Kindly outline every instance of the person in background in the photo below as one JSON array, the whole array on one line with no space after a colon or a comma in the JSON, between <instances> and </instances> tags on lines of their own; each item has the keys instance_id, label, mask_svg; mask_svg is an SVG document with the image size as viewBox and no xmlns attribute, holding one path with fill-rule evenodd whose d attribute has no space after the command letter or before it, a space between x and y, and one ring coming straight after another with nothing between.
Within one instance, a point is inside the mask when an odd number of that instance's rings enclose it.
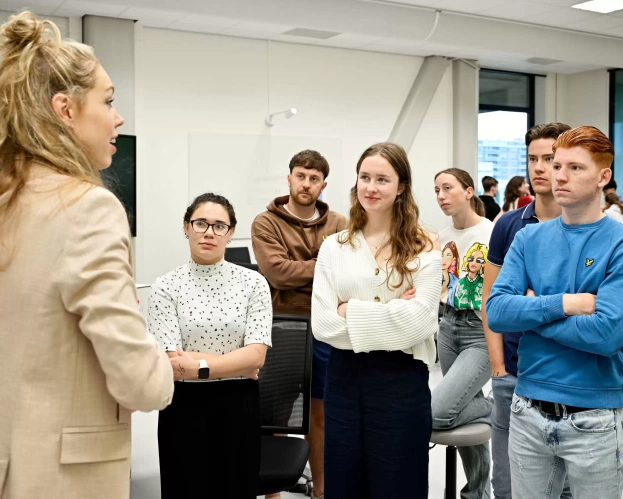
<instances>
[{"instance_id":1,"label":"person in background","mask_svg":"<svg viewBox=\"0 0 623 499\"><path fill-rule=\"evenodd\" d=\"M554 155L552 179L554 199L562 208L562 216L549 222L529 225L517 233L486 305L488 325L496 333L524 332L519 345L518 379L511 405L509 452L513 499L555 498L561 494L566 474L575 499L620 499L622 491L620 450L623 444L623 434L620 430L623 407L623 310L616 302L623 292L623 225L605 216L600 209L601 191L610 179L614 148L606 136L594 127L583 126L564 132L553 145Z\"/></svg>"},{"instance_id":2,"label":"person in background","mask_svg":"<svg viewBox=\"0 0 623 499\"><path fill-rule=\"evenodd\" d=\"M4 353L0 375L0 395L4 402L0 410L0 497L26 499L57 498L104 499L130 499L131 410L149 411L166 408L173 394L173 373L170 361L150 336L138 307L131 262L132 241L126 214L117 198L102 185L100 171L111 166L115 140L124 121L113 106L114 86L89 46L62 39L56 24L38 20L30 11L11 17L1 28L0 63L0 339Z\"/></svg>"},{"instance_id":3,"label":"person in background","mask_svg":"<svg viewBox=\"0 0 623 499\"><path fill-rule=\"evenodd\" d=\"M527 225L550 221L559 217L562 211L560 206L556 203L552 189L552 166L554 158L553 146L558 136L571 128L567 124L551 123L532 127L527 131L525 138L528 154L528 165L531 184L535 192L536 200L525 208L516 210L504 217L495 225L490 240L488 260L484 275L483 305L485 304L503 265L507 253L517 233ZM512 499L510 465L508 455L508 445L511 411L511 403L517 381L518 346L522 333L518 331L501 335L493 333L488 327L486 306L483 306L483 324L488 346L492 372L492 389L494 405L491 417L492 434L491 443L493 465L492 476L492 486L495 499ZM571 497L568 487L562 497Z\"/></svg>"},{"instance_id":4,"label":"person in background","mask_svg":"<svg viewBox=\"0 0 623 499\"><path fill-rule=\"evenodd\" d=\"M515 176L510 179L506 187L504 197L504 203L501 211L493 222L495 222L508 212L513 211L517 209L518 202L521 197L530 195L529 186L524 176Z\"/></svg>"},{"instance_id":5,"label":"person in background","mask_svg":"<svg viewBox=\"0 0 623 499\"><path fill-rule=\"evenodd\" d=\"M608 183L603 189L603 195L606 196L612 193L617 195L618 198L617 188L617 184L615 180L611 179Z\"/></svg>"},{"instance_id":6,"label":"person in background","mask_svg":"<svg viewBox=\"0 0 623 499\"><path fill-rule=\"evenodd\" d=\"M521 209L535 201L536 197L535 196L535 192L531 185L529 183L529 195L523 196L519 199L517 205L517 209Z\"/></svg>"},{"instance_id":7,"label":"person in background","mask_svg":"<svg viewBox=\"0 0 623 499\"><path fill-rule=\"evenodd\" d=\"M290 195L277 198L268 205L267 211L257 216L252 225L252 237L253 249L260 271L270 283L275 313L311 315L311 298L314 273L319 249L324 239L346 228L348 223L343 216L331 211L328 205L319 199L327 184L330 168L326 159L318 151L306 150L296 154L290 161L288 180ZM310 434L306 437L311 446L310 465L313 483L312 498L322 498L324 490L324 394L327 362L331 351L331 346L315 338L313 342L313 353ZM267 497L279 497L279 493Z\"/></svg>"},{"instance_id":8,"label":"person in background","mask_svg":"<svg viewBox=\"0 0 623 499\"><path fill-rule=\"evenodd\" d=\"M611 192L605 196L606 209L604 211L605 214L611 218L619 222L623 223L623 204L620 200L619 196L615 193Z\"/></svg>"},{"instance_id":9,"label":"person in background","mask_svg":"<svg viewBox=\"0 0 623 499\"><path fill-rule=\"evenodd\" d=\"M482 389L490 378L490 364L481 317L483 278L487 260L489 240L494 223L484 217L485 212L483 204L475 194L473 179L466 171L454 167L440 172L435 177L435 191L438 203L445 215L452 217L452 225L439 233L441 247L454 247L459 257L460 278L456 279L446 295L441 295L442 315L439 327L438 341L440 366L444 377L434 390L432 395L433 429L446 430L478 421L488 423L493 403L483 395ZM458 448L468 482L461 492L461 497L467 499L482 499L490 497L490 454L488 444Z\"/></svg>"},{"instance_id":10,"label":"person in background","mask_svg":"<svg viewBox=\"0 0 623 499\"><path fill-rule=\"evenodd\" d=\"M149 329L170 357L174 368L176 384L173 400L168 408L160 412L158 426L161 490L161 499L173 499L197 497L215 497L221 499L254 499L257 495L260 459L261 428L260 424L258 375L271 342L272 309L268 284L259 273L225 261L225 250L234 234L237 222L233 206L223 196L207 193L197 197L187 209L184 216L184 231L188 240L191 258L189 262L158 278L151 287L149 303ZM190 366L180 363L184 356L190 356L194 361Z\"/></svg>"},{"instance_id":11,"label":"person in background","mask_svg":"<svg viewBox=\"0 0 623 499\"><path fill-rule=\"evenodd\" d=\"M498 182L494 177L488 176L484 176L481 181L482 183L484 194L479 197L483 203L485 208L485 217L492 221L497 217L501 209L495 199L498 194Z\"/></svg>"},{"instance_id":12,"label":"person in background","mask_svg":"<svg viewBox=\"0 0 623 499\"><path fill-rule=\"evenodd\" d=\"M413 197L411 170L405 150L393 143L380 143L367 148L357 163L357 183L352 190L349 229L326 239L320 250L315 270L312 303L312 326L315 337L334 346L329 362L325 395L326 432L325 455L326 499L351 499L424 498L428 497L428 464L429 442L432 430L428 368L435 360L434 334L437 330L437 305L441 291L441 252L436 238L425 231L420 224L418 207Z\"/></svg>"}]
</instances>

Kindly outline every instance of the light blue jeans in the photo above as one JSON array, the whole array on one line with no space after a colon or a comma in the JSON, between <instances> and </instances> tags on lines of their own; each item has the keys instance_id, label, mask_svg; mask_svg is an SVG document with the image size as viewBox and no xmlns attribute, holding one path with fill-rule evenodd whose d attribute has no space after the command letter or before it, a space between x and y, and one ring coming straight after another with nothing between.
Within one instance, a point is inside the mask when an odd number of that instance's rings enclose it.
<instances>
[{"instance_id":1,"label":"light blue jeans","mask_svg":"<svg viewBox=\"0 0 623 499\"><path fill-rule=\"evenodd\" d=\"M489 419L493 404L482 394L482 389L492 375L487 345L481 321L473 311L457 311L451 307L446 307L440 325L438 340L439 357L443 378L432 394L433 430L447 430L470 423L490 423ZM488 443L483 445L458 448L468 483L461 491L461 499L489 499L491 496L489 479L491 460Z\"/></svg>"},{"instance_id":2,"label":"light blue jeans","mask_svg":"<svg viewBox=\"0 0 623 499\"><path fill-rule=\"evenodd\" d=\"M564 409L561 417L550 416L545 414L529 400L515 394L511 406L509 449L513 499L543 499L558 498L562 491L566 473L574 499L621 499L622 489L622 467L621 452L623 444L622 418L623 409L598 409L569 414Z\"/></svg>"},{"instance_id":3,"label":"light blue jeans","mask_svg":"<svg viewBox=\"0 0 623 499\"><path fill-rule=\"evenodd\" d=\"M512 400L517 382L517 377L509 374L504 376L492 378L492 388L494 399L494 405L491 417L492 436L491 441L491 451L493 464L492 481L493 495L495 499L512 499L511 484L511 474L508 450L509 444L509 434ZM572 497L567 482L560 498L567 499Z\"/></svg>"}]
</instances>

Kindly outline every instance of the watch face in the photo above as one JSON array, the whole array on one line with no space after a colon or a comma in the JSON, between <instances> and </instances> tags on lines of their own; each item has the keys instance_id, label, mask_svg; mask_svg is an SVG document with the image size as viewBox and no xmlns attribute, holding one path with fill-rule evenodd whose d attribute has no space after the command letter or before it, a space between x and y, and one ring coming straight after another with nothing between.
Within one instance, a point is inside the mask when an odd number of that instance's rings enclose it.
<instances>
[{"instance_id":1,"label":"watch face","mask_svg":"<svg viewBox=\"0 0 623 499\"><path fill-rule=\"evenodd\" d=\"M198 379L203 380L205 380L209 379L210 369L209 367L204 367L206 368L200 368L199 371L198 375Z\"/></svg>"}]
</instances>

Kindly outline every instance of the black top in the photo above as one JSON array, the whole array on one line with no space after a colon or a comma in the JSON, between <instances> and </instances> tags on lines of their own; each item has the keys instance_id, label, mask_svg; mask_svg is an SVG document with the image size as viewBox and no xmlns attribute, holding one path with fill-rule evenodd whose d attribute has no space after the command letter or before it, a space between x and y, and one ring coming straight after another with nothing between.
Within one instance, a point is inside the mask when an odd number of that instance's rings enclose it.
<instances>
[{"instance_id":1,"label":"black top","mask_svg":"<svg viewBox=\"0 0 623 499\"><path fill-rule=\"evenodd\" d=\"M498 214L501 210L500 206L497 203L493 197L488 195L480 195L479 197L483 202L485 206L485 213L486 211L485 217L490 220L493 221Z\"/></svg>"}]
</instances>

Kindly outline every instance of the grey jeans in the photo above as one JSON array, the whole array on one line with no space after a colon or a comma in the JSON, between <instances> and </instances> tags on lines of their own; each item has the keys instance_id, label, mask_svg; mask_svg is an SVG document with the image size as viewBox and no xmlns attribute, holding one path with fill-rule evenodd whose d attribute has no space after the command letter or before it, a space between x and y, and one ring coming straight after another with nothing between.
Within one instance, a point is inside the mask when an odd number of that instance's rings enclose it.
<instances>
[{"instance_id":1,"label":"grey jeans","mask_svg":"<svg viewBox=\"0 0 623 499\"><path fill-rule=\"evenodd\" d=\"M441 320L438 340L439 360L444 377L432 393L433 430L447 430L470 423L490 423L489 419L493 406L492 402L483 396L482 389L492 375L487 345L481 319L472 311L458 311L451 307L446 307ZM491 462L488 443L483 445L458 448L468 483L461 491L461 499L487 499L491 497L489 477Z\"/></svg>"},{"instance_id":2,"label":"grey jeans","mask_svg":"<svg viewBox=\"0 0 623 499\"><path fill-rule=\"evenodd\" d=\"M511 482L511 472L509 458L509 433L511 413L511 405L517 380L515 376L508 374L501 377L492 377L492 387L494 399L494 407L491 416L492 435L491 442L491 448L493 463L492 482L494 499L512 499ZM568 499L572 497L567 479L560 499Z\"/></svg>"}]
</instances>

